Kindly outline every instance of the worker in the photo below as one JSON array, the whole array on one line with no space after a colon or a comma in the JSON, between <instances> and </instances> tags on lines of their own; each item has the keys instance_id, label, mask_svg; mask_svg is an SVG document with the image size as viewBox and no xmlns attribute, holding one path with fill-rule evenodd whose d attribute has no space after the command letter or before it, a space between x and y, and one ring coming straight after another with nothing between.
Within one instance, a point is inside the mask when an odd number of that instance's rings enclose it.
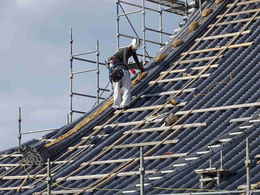
<instances>
[{"instance_id":1,"label":"worker","mask_svg":"<svg viewBox=\"0 0 260 195\"><path fill-rule=\"evenodd\" d=\"M122 48L119 49L113 56L109 58L108 63L109 61L110 79L112 83L114 92L113 93L114 102L113 107L115 109L124 109L128 108L131 102L131 82L129 70L133 68L128 63L129 57L133 57L136 67L137 68L141 70L141 72L144 72L144 68L143 66L139 61L137 56L136 51L140 46L140 44L141 44L139 39L133 39L130 45L126 47Z\"/></svg>"}]
</instances>

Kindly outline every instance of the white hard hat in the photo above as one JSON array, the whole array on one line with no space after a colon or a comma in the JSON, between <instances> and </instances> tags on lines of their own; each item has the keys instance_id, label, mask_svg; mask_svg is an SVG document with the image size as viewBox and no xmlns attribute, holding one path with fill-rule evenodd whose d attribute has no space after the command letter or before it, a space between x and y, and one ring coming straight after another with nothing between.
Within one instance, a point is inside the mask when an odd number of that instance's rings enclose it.
<instances>
[{"instance_id":1,"label":"white hard hat","mask_svg":"<svg viewBox=\"0 0 260 195\"><path fill-rule=\"evenodd\" d=\"M137 50L139 47L140 49L141 43L140 39L133 39L130 45L132 48L132 49Z\"/></svg>"}]
</instances>

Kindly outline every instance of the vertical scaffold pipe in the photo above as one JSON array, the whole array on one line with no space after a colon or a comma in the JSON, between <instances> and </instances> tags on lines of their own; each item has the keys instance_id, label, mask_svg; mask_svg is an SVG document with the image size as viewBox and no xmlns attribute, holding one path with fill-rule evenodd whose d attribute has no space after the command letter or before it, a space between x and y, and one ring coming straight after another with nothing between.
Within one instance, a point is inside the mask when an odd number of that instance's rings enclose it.
<instances>
[{"instance_id":1,"label":"vertical scaffold pipe","mask_svg":"<svg viewBox=\"0 0 260 195\"><path fill-rule=\"evenodd\" d=\"M160 28L159 26L160 30L159 28L160 34L160 42L162 46L163 43L163 32L162 34L163 30L163 10L161 4L161 0L160 0L159 4L160 16Z\"/></svg>"},{"instance_id":2,"label":"vertical scaffold pipe","mask_svg":"<svg viewBox=\"0 0 260 195\"><path fill-rule=\"evenodd\" d=\"M119 5L120 1L118 0L117 0L116 4L117 14L117 20L116 18L117 24L117 35L116 33L117 41L117 47L119 50L120 44L120 33L119 35L120 28L119 30L120 22L119 9Z\"/></svg>"},{"instance_id":3,"label":"vertical scaffold pipe","mask_svg":"<svg viewBox=\"0 0 260 195\"><path fill-rule=\"evenodd\" d=\"M250 195L251 188L250 179L250 167L251 165L250 154L249 141L248 134L246 134L246 158L245 162L246 170L246 185L247 183L246 191L246 195Z\"/></svg>"},{"instance_id":4,"label":"vertical scaffold pipe","mask_svg":"<svg viewBox=\"0 0 260 195\"><path fill-rule=\"evenodd\" d=\"M49 158L48 157L47 164L47 194L50 195L51 195L51 186L52 182L51 169L51 163Z\"/></svg>"},{"instance_id":5,"label":"vertical scaffold pipe","mask_svg":"<svg viewBox=\"0 0 260 195\"><path fill-rule=\"evenodd\" d=\"M73 118L73 36L72 27L70 30L70 122L72 122Z\"/></svg>"},{"instance_id":6,"label":"vertical scaffold pipe","mask_svg":"<svg viewBox=\"0 0 260 195\"><path fill-rule=\"evenodd\" d=\"M145 174L144 161L143 151L143 147L140 147L140 169L139 167L140 175L140 195L144 195L144 178Z\"/></svg>"},{"instance_id":7,"label":"vertical scaffold pipe","mask_svg":"<svg viewBox=\"0 0 260 195\"><path fill-rule=\"evenodd\" d=\"M147 62L146 61L146 21L145 6L145 0L142 0L142 6L143 22L143 63Z\"/></svg>"},{"instance_id":8,"label":"vertical scaffold pipe","mask_svg":"<svg viewBox=\"0 0 260 195\"><path fill-rule=\"evenodd\" d=\"M21 150L21 142L22 137L21 122L22 122L21 115L21 107L19 107L18 112L18 139L19 153Z\"/></svg>"},{"instance_id":9,"label":"vertical scaffold pipe","mask_svg":"<svg viewBox=\"0 0 260 195\"><path fill-rule=\"evenodd\" d=\"M97 66L97 72L96 70L97 76L97 105L99 105L100 101L100 65L99 61L100 57L99 44L99 40L97 40L97 44L96 48L97 54L96 59L97 57L96 61L97 60L96 62Z\"/></svg>"}]
</instances>

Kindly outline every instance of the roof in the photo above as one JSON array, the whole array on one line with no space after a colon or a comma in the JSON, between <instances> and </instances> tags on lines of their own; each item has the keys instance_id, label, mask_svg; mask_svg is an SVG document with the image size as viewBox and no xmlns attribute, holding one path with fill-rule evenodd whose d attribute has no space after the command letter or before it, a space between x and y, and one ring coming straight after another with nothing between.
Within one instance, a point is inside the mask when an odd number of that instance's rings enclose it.
<instances>
[{"instance_id":1,"label":"roof","mask_svg":"<svg viewBox=\"0 0 260 195\"><path fill-rule=\"evenodd\" d=\"M252 187L259 188L260 174L259 158L260 150L259 142L260 138L260 93L259 89L260 83L260 30L259 17L260 5L258 0L245 1L241 0L223 1L219 4L206 2L204 6L213 10L209 16L201 17L196 11L183 31L164 48L159 58L147 65L148 75L139 83L133 89L134 100L131 108L124 111L112 113L111 100L106 101L78 120L44 136L44 140L40 141L34 140L24 145L27 162L14 148L1 153L0 166L1 171L0 194L29 194L46 191L46 183L42 182L46 177L47 169L44 164L34 165L27 165L28 161L45 161L48 157L53 161L51 171L53 178L52 193L57 194L77 193L92 194L118 194L122 193L139 194L139 148L143 145L145 174L145 194L166 194L186 192L192 192L245 189L246 180L246 169L244 164L246 155L246 138L249 139L250 158L252 161L250 170ZM183 44L175 48L176 40L182 40ZM195 29L194 22L200 24Z\"/></svg>"}]
</instances>

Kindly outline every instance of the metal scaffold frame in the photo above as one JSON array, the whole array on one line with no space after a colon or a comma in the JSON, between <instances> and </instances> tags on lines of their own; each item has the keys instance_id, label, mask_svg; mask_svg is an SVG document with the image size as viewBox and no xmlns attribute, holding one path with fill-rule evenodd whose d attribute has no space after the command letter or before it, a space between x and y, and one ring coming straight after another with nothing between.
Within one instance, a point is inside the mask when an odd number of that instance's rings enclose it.
<instances>
[{"instance_id":1,"label":"metal scaffold frame","mask_svg":"<svg viewBox=\"0 0 260 195\"><path fill-rule=\"evenodd\" d=\"M73 97L75 96L79 96L88 98L92 98L96 99L96 104L100 104L100 100L104 100L107 98L101 97L101 91L105 92L109 92L110 90L103 88L100 87L100 65L101 65L105 66L106 64L102 62L100 62L100 45L98 39L96 45L96 50L90 51L89 51L82 53L74 54L73 51L73 34L72 29L71 27L70 36L70 74L69 78L70 82L70 111L69 116L70 114L70 120L68 121L72 122L73 120L73 114L76 113L81 114L85 114L85 112L84 111L76 110L72 107L74 106L73 101ZM74 82L75 76L81 74L85 73L89 73L91 72L96 72L96 86L97 90L96 91L96 95L88 94L78 93L74 91ZM82 71L75 71L74 69L73 62L75 61L79 61L89 63L96 64L96 68L94 69L89 69ZM81 57L82 56L86 56L91 54L95 54L96 56L96 60L92 60Z\"/></svg>"},{"instance_id":2,"label":"metal scaffold frame","mask_svg":"<svg viewBox=\"0 0 260 195\"><path fill-rule=\"evenodd\" d=\"M120 48L120 41L121 37L129 39L137 38L141 40L143 42L142 53L143 54L137 54L138 56L142 56L143 60L143 62L146 62L146 59L150 59L152 58L148 52L147 49L147 45L148 43L159 46L161 47L165 45L163 41L164 36L170 36L173 34L171 33L165 32L164 29L163 20L164 12L173 13L174 13L173 10L169 9L163 8L164 4L158 3L158 9L147 7L146 4L147 1L154 3L157 3L156 2L149 0L142 0L142 4L140 5L134 2L132 2L125 0L117 0L116 4L117 14L117 47ZM153 12L159 14L159 25L158 29L159 30L148 27L146 17L147 11ZM139 36L132 22L129 17L129 15L140 14L138 13L142 13L142 36ZM124 34L120 32L120 18L124 16L130 26L132 31L134 32L135 36L127 35L129 34ZM159 33L160 37L160 38L159 42L152 40L147 39L147 33L148 31L156 33ZM139 10L128 12L126 12L124 6L122 5L127 5L133 7L141 9ZM186 15L187 11L185 10L182 14L178 13L180 15ZM187 2L186 0L186 5L182 5L187 7ZM176 10L178 10L177 7ZM175 14L177 13L176 11Z\"/></svg>"}]
</instances>

